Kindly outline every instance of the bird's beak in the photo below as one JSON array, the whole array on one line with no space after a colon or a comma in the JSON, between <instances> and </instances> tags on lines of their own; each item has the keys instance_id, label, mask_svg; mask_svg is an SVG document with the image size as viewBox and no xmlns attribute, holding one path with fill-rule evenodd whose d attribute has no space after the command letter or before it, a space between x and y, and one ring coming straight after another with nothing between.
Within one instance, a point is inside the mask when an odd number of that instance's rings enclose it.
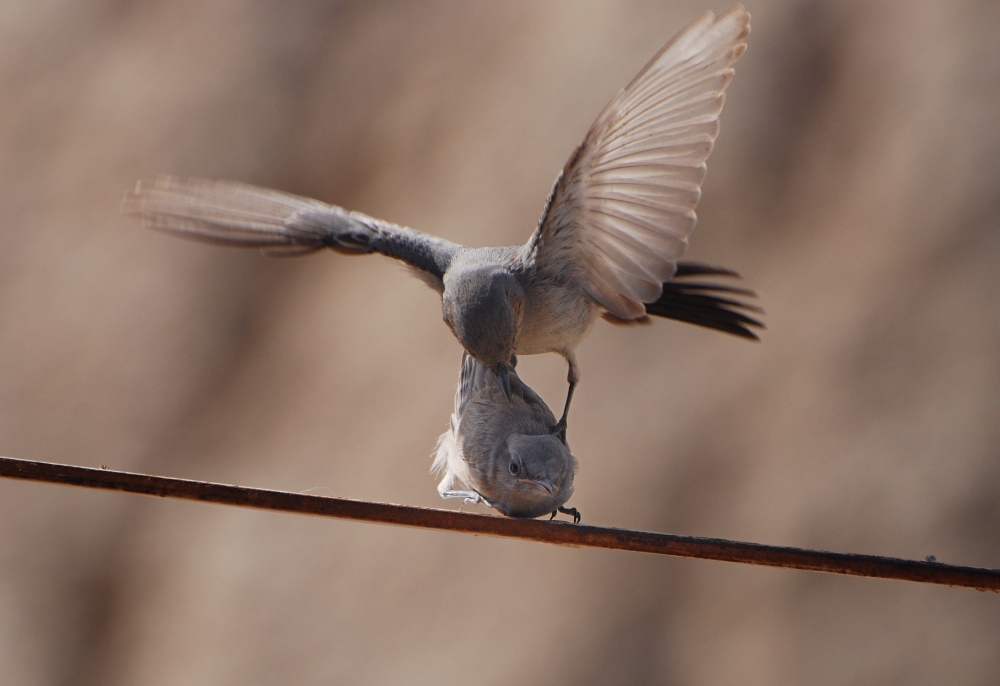
<instances>
[{"instance_id":1,"label":"bird's beak","mask_svg":"<svg viewBox=\"0 0 1000 686\"><path fill-rule=\"evenodd\" d=\"M554 492L554 484L548 479L522 479L521 481L545 491L548 495L552 495Z\"/></svg>"},{"instance_id":2,"label":"bird's beak","mask_svg":"<svg viewBox=\"0 0 1000 686\"><path fill-rule=\"evenodd\" d=\"M508 366L504 364L495 369L494 373L498 379L505 395L509 403L513 406L513 404L508 371Z\"/></svg>"}]
</instances>

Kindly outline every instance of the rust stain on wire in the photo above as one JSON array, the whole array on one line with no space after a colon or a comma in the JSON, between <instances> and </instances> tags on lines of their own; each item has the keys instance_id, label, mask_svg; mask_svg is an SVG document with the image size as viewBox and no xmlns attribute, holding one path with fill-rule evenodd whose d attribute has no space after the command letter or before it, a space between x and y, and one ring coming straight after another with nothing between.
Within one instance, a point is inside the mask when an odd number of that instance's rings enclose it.
<instances>
[{"instance_id":1,"label":"rust stain on wire","mask_svg":"<svg viewBox=\"0 0 1000 686\"><path fill-rule=\"evenodd\" d=\"M565 546L604 548L868 577L903 580L1000 592L1000 570L978 568L867 555L836 553L706 538L583 525L557 521L528 520L261 489L125 472L0 457L0 476L11 478L198 501L276 511L530 540Z\"/></svg>"}]
</instances>

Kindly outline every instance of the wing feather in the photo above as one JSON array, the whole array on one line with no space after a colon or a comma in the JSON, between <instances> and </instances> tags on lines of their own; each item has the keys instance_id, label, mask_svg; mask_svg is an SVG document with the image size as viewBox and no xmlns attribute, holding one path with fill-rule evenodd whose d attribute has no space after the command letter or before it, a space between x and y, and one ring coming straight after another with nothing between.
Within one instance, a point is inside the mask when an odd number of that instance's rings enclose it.
<instances>
[{"instance_id":1,"label":"wing feather","mask_svg":"<svg viewBox=\"0 0 1000 686\"><path fill-rule=\"evenodd\" d=\"M279 256L303 255L326 248L350 254L380 253L403 261L420 273L422 279L438 292L443 290L443 274L459 246L435 237L315 200L278 191L230 181L160 176L152 184L139 183L134 191L126 195L122 207L123 213L141 217L147 227L206 242L232 246L260 248L268 254Z\"/></svg>"},{"instance_id":2,"label":"wing feather","mask_svg":"<svg viewBox=\"0 0 1000 686\"><path fill-rule=\"evenodd\" d=\"M236 182L166 176L160 176L151 184L139 183L134 191L126 196L122 208L124 213L141 216L148 227L207 242L233 246L265 248L277 254L299 254L327 247L339 233L359 225L358 215L322 202L278 191Z\"/></svg>"},{"instance_id":3,"label":"wing feather","mask_svg":"<svg viewBox=\"0 0 1000 686\"><path fill-rule=\"evenodd\" d=\"M621 319L636 319L647 314L643 303L656 302L674 272L696 222L695 212L706 171L705 163L719 130L718 119L725 100L725 91L733 76L732 64L745 52L750 15L739 5L717 17L708 11L675 36L604 109L556 181L537 229L526 247L524 259L555 279L578 279L587 295Z\"/></svg>"}]
</instances>

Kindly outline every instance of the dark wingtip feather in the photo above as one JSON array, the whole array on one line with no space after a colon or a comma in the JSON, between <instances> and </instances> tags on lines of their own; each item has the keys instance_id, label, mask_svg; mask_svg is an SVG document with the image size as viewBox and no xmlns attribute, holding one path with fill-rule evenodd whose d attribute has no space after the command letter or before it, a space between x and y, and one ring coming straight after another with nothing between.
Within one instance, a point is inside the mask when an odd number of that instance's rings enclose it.
<instances>
[{"instance_id":1,"label":"dark wingtip feather","mask_svg":"<svg viewBox=\"0 0 1000 686\"><path fill-rule=\"evenodd\" d=\"M699 276L703 275L722 276L737 278L741 278L740 274L733 270L726 268L709 265L704 263L689 261L682 261L677 263L676 270L673 279L683 278L690 276Z\"/></svg>"},{"instance_id":2,"label":"dark wingtip feather","mask_svg":"<svg viewBox=\"0 0 1000 686\"><path fill-rule=\"evenodd\" d=\"M752 290L705 282L688 282L683 279L695 276L718 276L739 278L739 274L733 270L692 262L680 262L673 280L664 284L662 296L655 302L646 304L646 310L649 314L710 328L751 340L760 340L754 329L766 329L762 322L744 313L751 312L763 314L763 309L758 306L735 299L731 296L737 295L757 297Z\"/></svg>"}]
</instances>

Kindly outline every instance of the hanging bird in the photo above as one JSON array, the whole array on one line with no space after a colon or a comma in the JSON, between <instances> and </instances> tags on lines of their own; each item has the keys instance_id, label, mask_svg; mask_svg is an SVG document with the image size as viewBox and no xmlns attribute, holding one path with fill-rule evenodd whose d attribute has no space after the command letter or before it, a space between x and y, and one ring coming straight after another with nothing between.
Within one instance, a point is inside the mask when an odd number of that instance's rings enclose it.
<instances>
[{"instance_id":1,"label":"hanging bird","mask_svg":"<svg viewBox=\"0 0 1000 686\"><path fill-rule=\"evenodd\" d=\"M498 376L469 354L463 353L462 367L449 430L439 438L432 470L443 477L437 489L442 498L464 498L466 503L482 502L508 516L531 518L561 512L572 515L575 523L580 521L579 511L563 506L572 494L577 462L566 444L565 433L558 429L554 415L541 398L520 379L512 365L508 370L509 389L505 391ZM461 481L469 490L456 490L456 481Z\"/></svg>"}]
</instances>

